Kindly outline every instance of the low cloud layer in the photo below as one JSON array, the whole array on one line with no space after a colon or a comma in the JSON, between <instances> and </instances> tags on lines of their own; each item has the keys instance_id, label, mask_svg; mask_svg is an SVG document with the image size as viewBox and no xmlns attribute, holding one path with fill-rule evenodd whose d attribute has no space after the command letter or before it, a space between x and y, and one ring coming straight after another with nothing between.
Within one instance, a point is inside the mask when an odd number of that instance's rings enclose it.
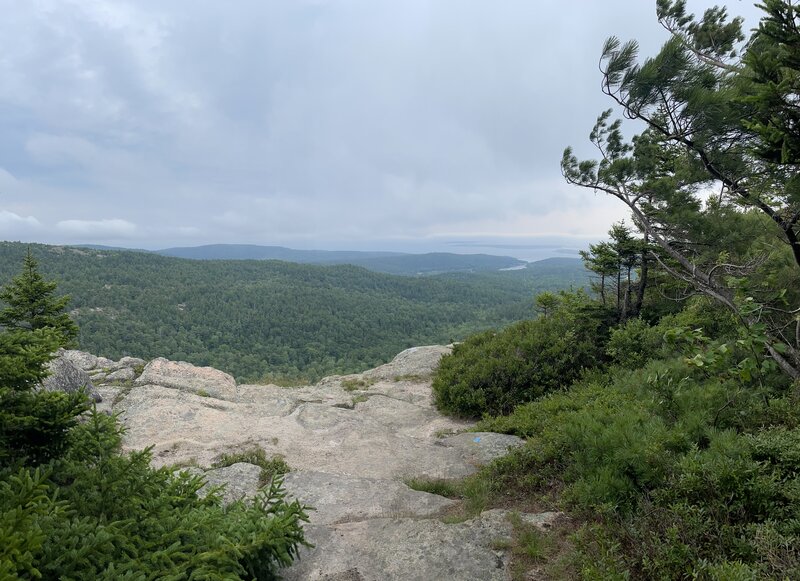
<instances>
[{"instance_id":1,"label":"low cloud layer","mask_svg":"<svg viewBox=\"0 0 800 581\"><path fill-rule=\"evenodd\" d=\"M318 1L160 2L153 0L39 0L35 2L0 1L4 16L0 25L0 238L63 242L121 243L149 247L217 242L312 245L316 241L351 247L366 241L415 240L449 236L599 236L626 213L612 200L564 185L558 166L562 149L571 144L591 156L585 138L598 113L609 106L598 90L597 62L602 41L609 35L641 39L644 54L651 54L667 36L655 20L655 1L577 2L567 10L555 0L491 3L461 0L390 2L367 0ZM757 10L740 2L729 3L753 24ZM711 3L690 1L690 8L699 12Z\"/></svg>"},{"instance_id":2,"label":"low cloud layer","mask_svg":"<svg viewBox=\"0 0 800 581\"><path fill-rule=\"evenodd\" d=\"M105 219L101 220L67 220L58 222L56 225L58 231L68 236L80 239L93 240L118 239L124 239L135 238L137 233L136 225L123 219Z\"/></svg>"},{"instance_id":3,"label":"low cloud layer","mask_svg":"<svg viewBox=\"0 0 800 581\"><path fill-rule=\"evenodd\" d=\"M34 216L22 216L6 210L0 210L0 232L6 233L12 238L16 236L28 237L30 235L40 235L42 230L42 225Z\"/></svg>"}]
</instances>

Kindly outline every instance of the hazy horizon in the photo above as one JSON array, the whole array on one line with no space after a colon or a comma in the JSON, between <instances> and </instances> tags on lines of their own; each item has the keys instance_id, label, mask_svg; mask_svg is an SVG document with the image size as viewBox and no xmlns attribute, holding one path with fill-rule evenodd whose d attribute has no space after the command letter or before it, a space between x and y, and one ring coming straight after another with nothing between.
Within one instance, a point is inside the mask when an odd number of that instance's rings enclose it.
<instances>
[{"instance_id":1,"label":"hazy horizon","mask_svg":"<svg viewBox=\"0 0 800 581\"><path fill-rule=\"evenodd\" d=\"M579 258L578 251L587 248L589 244L598 241L594 239L574 237L489 237L468 239L462 238L435 238L412 240L381 240L350 242L313 240L299 241L292 243L263 243L259 242L221 243L210 242L201 244L167 246L150 244L132 245L107 245L95 242L51 242L55 245L73 246L88 245L117 247L125 249L155 251L178 247L192 247L219 244L266 246L277 246L301 250L384 252L393 252L415 254L442 252L457 254L485 254L499 256L507 256L530 262L556 257ZM43 243L37 241L6 240L6 242L20 242Z\"/></svg>"}]
</instances>

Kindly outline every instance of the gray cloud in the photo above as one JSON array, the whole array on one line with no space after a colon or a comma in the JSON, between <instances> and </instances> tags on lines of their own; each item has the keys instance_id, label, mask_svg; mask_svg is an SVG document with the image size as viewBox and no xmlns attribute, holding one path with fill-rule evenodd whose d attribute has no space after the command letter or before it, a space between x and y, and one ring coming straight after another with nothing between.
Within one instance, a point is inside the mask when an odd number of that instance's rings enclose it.
<instances>
[{"instance_id":1,"label":"gray cloud","mask_svg":"<svg viewBox=\"0 0 800 581\"><path fill-rule=\"evenodd\" d=\"M311 243L319 241L409 240L447 235L600 235L625 212L610 200L565 186L557 166L563 146L571 144L591 156L585 137L599 112L609 106L598 90L597 60L603 40L610 35L641 39L644 54L652 54L667 35L655 21L654 1L560 2L452 0L389 2L371 0L238 2L127 0L1 0L0 51L0 215L35 216L44 228L40 239L53 242L137 240L148 246L210 242ZM757 11L742 2L731 3L733 11L745 11L752 24ZM705 0L688 2L696 12L712 4Z\"/></svg>"},{"instance_id":2,"label":"gray cloud","mask_svg":"<svg viewBox=\"0 0 800 581\"><path fill-rule=\"evenodd\" d=\"M40 235L42 232L42 225L34 216L22 216L6 210L0 210L0 235L3 239L10 240L22 239L27 241L32 236Z\"/></svg>"},{"instance_id":3,"label":"gray cloud","mask_svg":"<svg viewBox=\"0 0 800 581\"><path fill-rule=\"evenodd\" d=\"M78 220L69 220L59 221L56 225L56 229L65 234L88 240L103 240L107 239L114 240L135 238L137 235L137 229L136 225L126 220L122 219Z\"/></svg>"}]
</instances>

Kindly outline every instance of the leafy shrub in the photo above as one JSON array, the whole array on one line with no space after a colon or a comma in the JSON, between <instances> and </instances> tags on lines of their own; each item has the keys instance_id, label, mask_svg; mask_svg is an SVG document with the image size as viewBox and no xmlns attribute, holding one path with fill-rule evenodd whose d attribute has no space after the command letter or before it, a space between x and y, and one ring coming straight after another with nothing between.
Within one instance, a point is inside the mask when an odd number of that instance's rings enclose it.
<instances>
[{"instance_id":1,"label":"leafy shrub","mask_svg":"<svg viewBox=\"0 0 800 581\"><path fill-rule=\"evenodd\" d=\"M622 325L612 329L610 335L606 350L608 355L613 363L626 368L633 369L640 367L658 355L663 342L663 332L660 327L651 326L641 319L637 318L628 321Z\"/></svg>"},{"instance_id":2,"label":"leafy shrub","mask_svg":"<svg viewBox=\"0 0 800 581\"><path fill-rule=\"evenodd\" d=\"M785 412L782 395L760 391L757 378L750 383L693 366L684 356L651 362L639 370L612 369L606 374L589 374L567 391L554 393L519 407L510 416L483 420L478 429L504 431L529 437L528 443L485 469L484 476L504 490L522 491L530 497L559 488L562 501L599 524L585 527L577 537L584 578L666 579L695 577L712 579L797 578L800 573L800 443L800 428L784 426L760 428L770 418L795 417Z\"/></svg>"},{"instance_id":3,"label":"leafy shrub","mask_svg":"<svg viewBox=\"0 0 800 581\"><path fill-rule=\"evenodd\" d=\"M593 368L603 360L604 326L604 311L599 309L591 310L564 300L561 309L545 318L520 322L500 332L489 331L471 337L455 347L452 353L443 357L433 381L433 390L436 403L440 410L458 416L479 417L485 414L497 415L510 413L517 405L531 401L551 391L569 386L584 370Z\"/></svg>"}]
</instances>

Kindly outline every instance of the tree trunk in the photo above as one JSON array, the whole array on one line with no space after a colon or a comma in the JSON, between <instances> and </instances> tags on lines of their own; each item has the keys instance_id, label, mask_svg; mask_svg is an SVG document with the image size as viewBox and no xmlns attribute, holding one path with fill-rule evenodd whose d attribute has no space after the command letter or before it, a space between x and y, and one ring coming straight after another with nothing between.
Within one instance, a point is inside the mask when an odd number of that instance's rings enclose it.
<instances>
[{"instance_id":1,"label":"tree trunk","mask_svg":"<svg viewBox=\"0 0 800 581\"><path fill-rule=\"evenodd\" d=\"M644 247L641 256L641 268L639 280L639 284L637 290L637 294L632 315L637 316L640 314L645 294L645 291L648 280L649 261L647 254L648 253L647 246L649 238L646 232L644 235Z\"/></svg>"},{"instance_id":2,"label":"tree trunk","mask_svg":"<svg viewBox=\"0 0 800 581\"><path fill-rule=\"evenodd\" d=\"M601 286L600 290L601 300L604 307L606 306L605 284L605 274L601 272Z\"/></svg>"}]
</instances>

